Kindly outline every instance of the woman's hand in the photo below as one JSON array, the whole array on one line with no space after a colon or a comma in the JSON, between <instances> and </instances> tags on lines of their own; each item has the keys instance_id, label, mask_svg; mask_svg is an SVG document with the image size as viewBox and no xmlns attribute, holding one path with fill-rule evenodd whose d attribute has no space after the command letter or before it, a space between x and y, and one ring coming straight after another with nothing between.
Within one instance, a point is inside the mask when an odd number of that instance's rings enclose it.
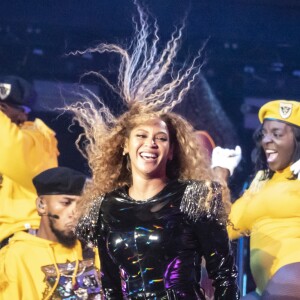
<instances>
[{"instance_id":1,"label":"woman's hand","mask_svg":"<svg viewBox=\"0 0 300 300\"><path fill-rule=\"evenodd\" d=\"M222 148L218 146L218 147L214 148L212 154L212 168L220 167L221 168L228 169L230 173L230 175L232 175L235 169L241 160L242 156L241 146L236 146L236 148L234 149ZM300 162L298 170L300 171Z\"/></svg>"}]
</instances>

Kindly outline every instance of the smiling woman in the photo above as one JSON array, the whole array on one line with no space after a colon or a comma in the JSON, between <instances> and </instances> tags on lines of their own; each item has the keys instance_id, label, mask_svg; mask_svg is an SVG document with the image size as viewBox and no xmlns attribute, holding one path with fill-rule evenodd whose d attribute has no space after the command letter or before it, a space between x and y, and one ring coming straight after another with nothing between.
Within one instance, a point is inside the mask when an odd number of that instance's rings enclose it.
<instances>
[{"instance_id":1,"label":"smiling woman","mask_svg":"<svg viewBox=\"0 0 300 300\"><path fill-rule=\"evenodd\" d=\"M285 123L273 120L266 119L261 130L261 144L264 151L269 168L273 171L282 170L292 162L295 148L295 137L294 132L291 126Z\"/></svg>"},{"instance_id":2,"label":"smiling woman","mask_svg":"<svg viewBox=\"0 0 300 300\"><path fill-rule=\"evenodd\" d=\"M250 234L250 261L251 271L257 286L256 295L262 299L300 299L300 293L298 283L300 279L300 243L299 239L300 223L300 182L292 172L290 166L300 158L300 103L296 101L276 100L263 105L259 112L259 119L262 124L256 133L256 165L257 173L249 188L242 197L233 204L229 219L233 225L228 227L230 237L234 239L244 234ZM246 295L243 299L252 299L253 295Z\"/></svg>"},{"instance_id":3,"label":"smiling woman","mask_svg":"<svg viewBox=\"0 0 300 300\"><path fill-rule=\"evenodd\" d=\"M135 22L136 32L132 47L126 50L117 45L101 44L86 52L113 52L121 55L121 64L117 91L129 109L118 117L113 116L98 98L101 108L97 110L91 100L73 105L67 108L74 112L76 118L84 129L88 142L82 151L86 154L93 174L93 182L83 195L82 215L77 228L78 237L98 245L100 254L102 281L105 299L149 299L188 300L205 299L204 292L200 285L200 272L202 257L206 259L206 266L215 288L215 299L239 299L239 294L236 282L237 273L226 229L227 215L229 205L228 188L215 181L206 150L199 145L192 126L181 116L171 111L174 106L181 101L199 73L201 65L199 56L188 62L177 73L172 64L178 49L183 27L175 31L164 49L160 51L157 46L159 41L157 23L149 24L149 17L138 5L139 23ZM100 73L92 73L107 81Z\"/></svg>"},{"instance_id":4,"label":"smiling woman","mask_svg":"<svg viewBox=\"0 0 300 300\"><path fill-rule=\"evenodd\" d=\"M131 162L131 173L136 175L131 178L136 182L132 182L132 185L129 189L129 195L134 198L139 199L146 199L151 197L166 184L168 180L166 172L166 168L167 162L172 160L173 154L168 129L166 123L160 119L153 119L133 129L125 145L123 154L128 155ZM133 189L137 186L139 186L146 180L157 179L157 178L161 179L157 183L157 188L148 190L146 194L140 195Z\"/></svg>"}]
</instances>

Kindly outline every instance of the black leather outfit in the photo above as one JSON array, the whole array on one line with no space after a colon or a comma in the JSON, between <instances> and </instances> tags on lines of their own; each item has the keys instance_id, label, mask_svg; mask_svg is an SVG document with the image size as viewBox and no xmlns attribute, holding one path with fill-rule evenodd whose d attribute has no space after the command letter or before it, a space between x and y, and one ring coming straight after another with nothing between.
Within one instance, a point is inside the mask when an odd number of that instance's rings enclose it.
<instances>
[{"instance_id":1,"label":"black leather outfit","mask_svg":"<svg viewBox=\"0 0 300 300\"><path fill-rule=\"evenodd\" d=\"M206 261L206 268L215 288L215 299L239 299L239 291L236 283L237 273L230 247L225 225L219 222L216 211L222 209L222 199L214 195L209 210L204 212L196 209L190 213L183 212L182 206L183 202L199 201L199 193L187 193L187 187L196 186L199 190L203 189L204 182L186 182L172 181L161 192L154 197L145 201L136 201L128 196L127 188L119 189L107 194L102 199L96 230L101 262L102 282L104 293L107 300L123 299L188 300L205 299L204 294L199 285L201 273L201 260L203 256Z\"/></svg>"}]
</instances>

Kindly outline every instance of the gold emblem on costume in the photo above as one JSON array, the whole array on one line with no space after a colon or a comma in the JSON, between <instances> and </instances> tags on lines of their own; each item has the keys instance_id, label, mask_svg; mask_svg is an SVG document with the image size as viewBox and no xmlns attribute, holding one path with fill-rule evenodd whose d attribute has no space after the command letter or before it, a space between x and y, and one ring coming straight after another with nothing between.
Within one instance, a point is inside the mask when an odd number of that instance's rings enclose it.
<instances>
[{"instance_id":1,"label":"gold emblem on costume","mask_svg":"<svg viewBox=\"0 0 300 300\"><path fill-rule=\"evenodd\" d=\"M290 103L285 103L281 102L280 105L279 111L280 115L283 119L285 119L289 118L292 112L292 104Z\"/></svg>"},{"instance_id":2,"label":"gold emblem on costume","mask_svg":"<svg viewBox=\"0 0 300 300\"><path fill-rule=\"evenodd\" d=\"M5 83L0 83L0 100L2 100L6 99L9 95L11 91L11 84Z\"/></svg>"}]
</instances>

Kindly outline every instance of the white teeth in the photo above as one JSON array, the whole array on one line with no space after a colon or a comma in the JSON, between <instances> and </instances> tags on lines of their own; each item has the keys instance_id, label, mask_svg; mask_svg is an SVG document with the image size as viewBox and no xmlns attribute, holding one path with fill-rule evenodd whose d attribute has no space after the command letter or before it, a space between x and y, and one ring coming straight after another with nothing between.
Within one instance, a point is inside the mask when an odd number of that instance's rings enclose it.
<instances>
[{"instance_id":1,"label":"white teeth","mask_svg":"<svg viewBox=\"0 0 300 300\"><path fill-rule=\"evenodd\" d=\"M269 149L265 150L265 151L267 154L274 153L277 151L271 150L267 150Z\"/></svg>"},{"instance_id":2,"label":"white teeth","mask_svg":"<svg viewBox=\"0 0 300 300\"><path fill-rule=\"evenodd\" d=\"M157 154L149 153L141 153L140 155L144 158L150 159L148 158L150 158L154 159L158 157L158 155Z\"/></svg>"}]
</instances>

